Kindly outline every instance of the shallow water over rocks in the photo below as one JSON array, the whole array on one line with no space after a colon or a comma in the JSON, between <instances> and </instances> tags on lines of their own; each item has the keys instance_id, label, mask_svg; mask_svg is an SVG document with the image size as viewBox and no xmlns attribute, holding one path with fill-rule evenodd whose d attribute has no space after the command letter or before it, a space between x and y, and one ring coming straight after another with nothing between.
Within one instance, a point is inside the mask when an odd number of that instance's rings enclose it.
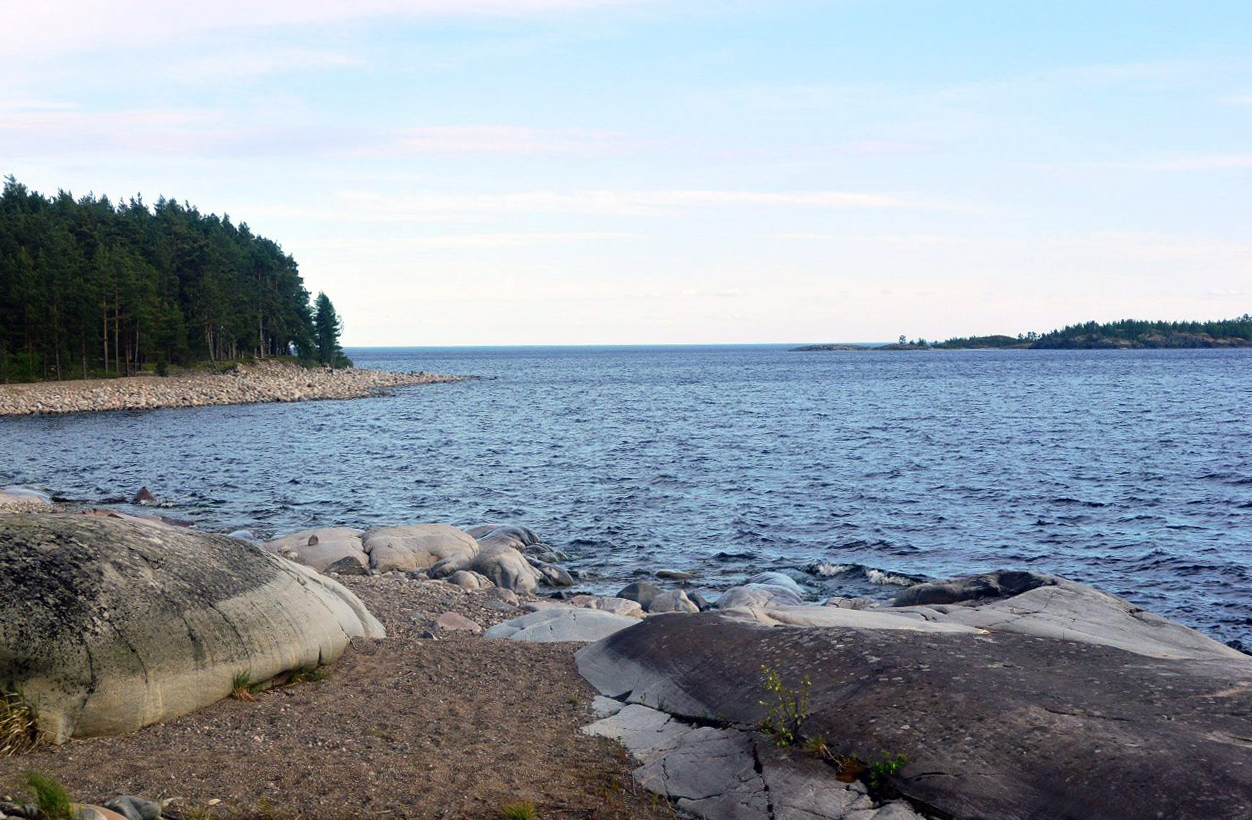
<instances>
[{"instance_id":1,"label":"shallow water over rocks","mask_svg":"<svg viewBox=\"0 0 1252 820\"><path fill-rule=\"evenodd\" d=\"M1252 351L791 352L772 347L407 349L349 351L360 367L478 374L484 381L405 388L379 399L0 419L0 485L29 485L84 504L129 497L146 484L173 515L222 532L245 527L264 537L316 526L372 526L419 521L524 524L570 555L582 588L605 593L662 568L692 572L691 588L717 591L762 570L784 569L816 594L886 595L915 580L1010 567L1064 575L1102 588L1224 640L1252 641Z\"/></svg>"}]
</instances>

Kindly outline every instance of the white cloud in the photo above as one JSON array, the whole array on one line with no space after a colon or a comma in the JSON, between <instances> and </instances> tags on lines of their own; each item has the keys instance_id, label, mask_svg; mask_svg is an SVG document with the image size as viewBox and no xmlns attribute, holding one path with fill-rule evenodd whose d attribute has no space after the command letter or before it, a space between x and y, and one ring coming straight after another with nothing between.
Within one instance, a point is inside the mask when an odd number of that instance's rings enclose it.
<instances>
[{"instance_id":1,"label":"white cloud","mask_svg":"<svg viewBox=\"0 0 1252 820\"><path fill-rule=\"evenodd\" d=\"M110 50L132 45L154 45L213 31L337 24L387 18L414 19L436 16L480 16L519 17L585 10L645 2L649 0L264 0L216 0L210 3L170 2L166 0L110 0L106 2L85 2L81 0L40 0L36 2L8 2L4 10L5 52L11 61L28 56L52 57L71 52Z\"/></svg>"},{"instance_id":2,"label":"white cloud","mask_svg":"<svg viewBox=\"0 0 1252 820\"><path fill-rule=\"evenodd\" d=\"M370 252L424 248L462 248L507 247L527 245L615 240L631 237L630 233L585 231L587 232L518 232L454 234L375 238L318 238L298 240L291 243L304 249L345 250Z\"/></svg>"},{"instance_id":3,"label":"white cloud","mask_svg":"<svg viewBox=\"0 0 1252 820\"><path fill-rule=\"evenodd\" d=\"M347 151L347 155L472 154L585 156L620 153L642 147L644 143L631 141L626 135L619 132L578 128L548 129L506 125L480 125L409 128L386 133L378 147Z\"/></svg>"},{"instance_id":4,"label":"white cloud","mask_svg":"<svg viewBox=\"0 0 1252 820\"><path fill-rule=\"evenodd\" d=\"M1090 166L1117 169L1157 171L1202 171L1252 168L1252 154L1199 154L1171 158L1149 159L1123 162L1095 163Z\"/></svg>"},{"instance_id":5,"label":"white cloud","mask_svg":"<svg viewBox=\"0 0 1252 820\"><path fill-rule=\"evenodd\" d=\"M929 207L905 197L883 194L833 191L787 192L704 190L586 190L565 192L539 190L492 194L450 194L430 191L411 195L392 195L363 191L348 191L339 194L340 205L328 209L279 207L253 209L265 215L314 220L390 223L446 218L551 214L577 214L593 216L673 217L705 209L728 208L794 208L828 210L853 209L896 209Z\"/></svg>"}]
</instances>

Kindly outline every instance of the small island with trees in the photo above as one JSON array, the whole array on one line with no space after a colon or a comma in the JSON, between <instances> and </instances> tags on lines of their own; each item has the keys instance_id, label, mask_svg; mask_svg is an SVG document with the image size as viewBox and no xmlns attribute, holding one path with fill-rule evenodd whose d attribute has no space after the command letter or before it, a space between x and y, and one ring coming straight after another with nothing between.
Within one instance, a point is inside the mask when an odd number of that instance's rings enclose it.
<instances>
[{"instance_id":1,"label":"small island with trees","mask_svg":"<svg viewBox=\"0 0 1252 820\"><path fill-rule=\"evenodd\" d=\"M1127 320L1105 323L1090 322L1072 325L1043 334L1019 333L1016 337L1003 335L956 337L943 341L929 341L923 338L911 340L902 335L895 343L883 345L817 344L795 347L794 351L867 350L937 350L1014 349L1119 349L1252 347L1252 313L1234 319L1214 321L1161 321Z\"/></svg>"},{"instance_id":2,"label":"small island with trees","mask_svg":"<svg viewBox=\"0 0 1252 820\"><path fill-rule=\"evenodd\" d=\"M246 223L203 213L188 204L161 197L152 208L136 197L123 204L90 195L76 199L65 190L50 198L32 191L9 176L0 195L0 382L105 378L151 371L163 374L171 365L189 367L255 358L289 357L302 363L344 367L351 365L339 345L342 322L325 293L312 304L294 259L272 240L253 233Z\"/></svg>"}]
</instances>

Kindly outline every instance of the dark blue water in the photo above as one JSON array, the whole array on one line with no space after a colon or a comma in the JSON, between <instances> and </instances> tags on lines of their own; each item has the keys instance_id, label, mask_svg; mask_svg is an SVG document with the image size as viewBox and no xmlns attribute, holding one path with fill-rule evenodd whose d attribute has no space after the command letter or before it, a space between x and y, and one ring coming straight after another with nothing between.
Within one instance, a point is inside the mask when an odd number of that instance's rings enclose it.
<instances>
[{"instance_id":1,"label":"dark blue water","mask_svg":"<svg viewBox=\"0 0 1252 820\"><path fill-rule=\"evenodd\" d=\"M776 346L715 348L415 349L349 351L362 367L479 374L489 379L453 385L406 388L376 400L190 409L0 420L0 484L31 484L72 499L93 502L148 486L179 515L214 530L248 527L266 536L315 525L369 525L434 520L466 525L487 520L523 523L573 554L585 587L610 591L634 575L664 567L692 570L713 591L762 568L800 568L814 559L935 577L1007 567L1047 571L1091 583L1221 638L1252 647L1252 351L789 352ZM890 594L855 569L832 579L811 578L815 591Z\"/></svg>"}]
</instances>

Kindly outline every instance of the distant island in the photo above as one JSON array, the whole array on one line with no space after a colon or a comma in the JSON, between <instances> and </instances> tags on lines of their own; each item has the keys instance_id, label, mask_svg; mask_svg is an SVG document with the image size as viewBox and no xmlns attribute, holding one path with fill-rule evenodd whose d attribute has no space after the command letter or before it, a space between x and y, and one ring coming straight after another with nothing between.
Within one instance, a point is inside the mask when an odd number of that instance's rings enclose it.
<instances>
[{"instance_id":1,"label":"distant island","mask_svg":"<svg viewBox=\"0 0 1252 820\"><path fill-rule=\"evenodd\" d=\"M29 190L9 175L0 196L0 383L127 376L148 371L163 375L170 366L226 365L239 360L289 357L299 362L340 367L351 365L338 344L342 325L330 299L321 293L312 304L294 259L272 240L252 233L247 224L201 212L192 206L161 197L152 208L139 199L114 205L107 197L75 197L63 190L51 198Z\"/></svg>"},{"instance_id":2,"label":"distant island","mask_svg":"<svg viewBox=\"0 0 1252 820\"><path fill-rule=\"evenodd\" d=\"M944 341L910 340L902 335L896 343L884 345L814 344L791 348L796 352L844 350L936 350L1005 349L1119 349L1252 347L1252 313L1234 319L1203 322L1184 322L1128 320L1106 323L1089 322L1070 326L1041 335L1037 333L1019 333L1016 337L1003 335L956 337Z\"/></svg>"}]
</instances>

